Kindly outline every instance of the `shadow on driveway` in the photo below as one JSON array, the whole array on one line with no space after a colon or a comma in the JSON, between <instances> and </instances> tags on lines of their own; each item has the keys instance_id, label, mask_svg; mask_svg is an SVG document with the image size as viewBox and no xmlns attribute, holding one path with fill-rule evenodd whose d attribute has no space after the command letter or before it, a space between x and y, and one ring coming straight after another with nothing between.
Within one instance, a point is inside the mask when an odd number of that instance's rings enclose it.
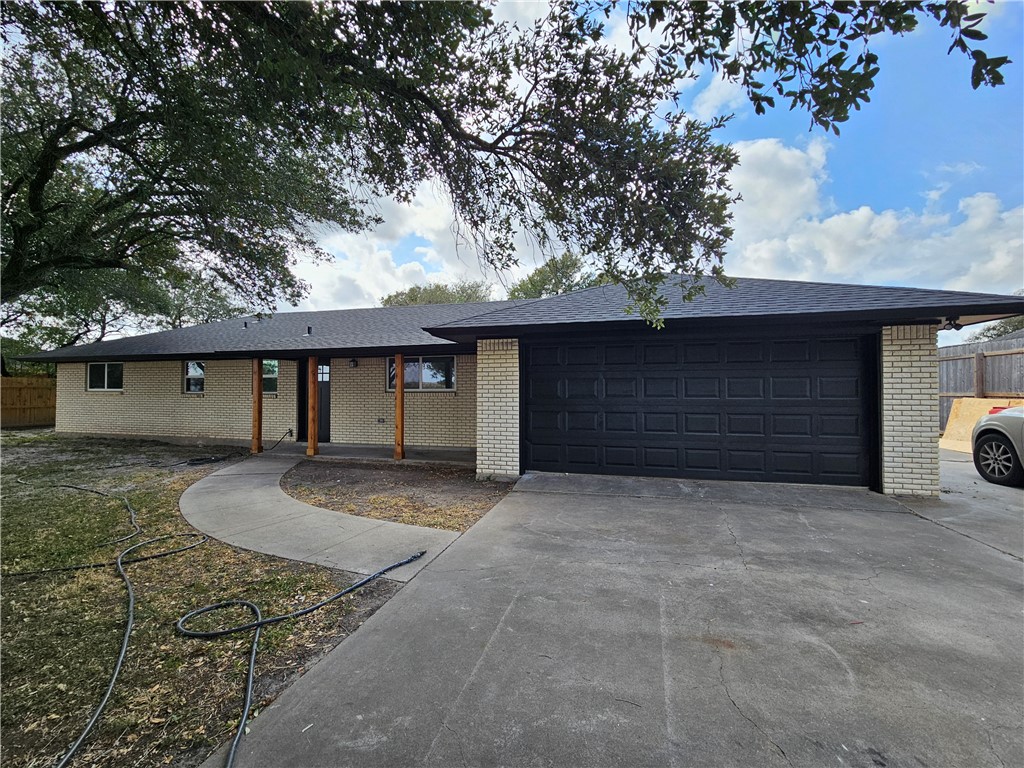
<instances>
[{"instance_id":1,"label":"shadow on driveway","mask_svg":"<svg viewBox=\"0 0 1024 768\"><path fill-rule=\"evenodd\" d=\"M1022 764L1022 570L1018 559L909 513L899 502L860 490L554 476L530 477L408 584L360 630L288 690L251 725L236 766L382 766L993 766Z\"/></svg>"}]
</instances>

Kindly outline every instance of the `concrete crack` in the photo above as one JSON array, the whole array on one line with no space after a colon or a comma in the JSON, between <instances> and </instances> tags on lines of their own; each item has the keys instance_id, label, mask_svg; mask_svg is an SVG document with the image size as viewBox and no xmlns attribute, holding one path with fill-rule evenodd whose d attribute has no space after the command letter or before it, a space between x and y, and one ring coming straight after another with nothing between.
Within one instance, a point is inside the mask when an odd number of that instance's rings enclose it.
<instances>
[{"instance_id":1,"label":"concrete crack","mask_svg":"<svg viewBox=\"0 0 1024 768\"><path fill-rule=\"evenodd\" d=\"M643 709L642 705L630 700L622 698L617 698L617 697L613 700L618 702L627 703L639 708Z\"/></svg>"},{"instance_id":2,"label":"concrete crack","mask_svg":"<svg viewBox=\"0 0 1024 768\"><path fill-rule=\"evenodd\" d=\"M901 506L914 516L957 534L1000 553L1008 556L1019 562L1024 562L1024 558L974 537L962 531L933 519L922 514L903 502L897 501Z\"/></svg>"},{"instance_id":3,"label":"concrete crack","mask_svg":"<svg viewBox=\"0 0 1024 768\"><path fill-rule=\"evenodd\" d=\"M732 538L734 546L736 547L739 552L741 562L745 570L749 570L748 564L745 558L745 553L743 548L740 544L732 526L731 522L727 513L723 513L725 517L726 525L729 533Z\"/></svg>"},{"instance_id":4,"label":"concrete crack","mask_svg":"<svg viewBox=\"0 0 1024 768\"><path fill-rule=\"evenodd\" d=\"M790 766L794 766L792 762L788 757L786 753L778 743L774 741L764 729L744 712L733 697L725 679L724 670L724 660L721 653L718 654L719 664L719 677L722 688L726 694L736 712L756 729L786 761Z\"/></svg>"},{"instance_id":5,"label":"concrete crack","mask_svg":"<svg viewBox=\"0 0 1024 768\"><path fill-rule=\"evenodd\" d=\"M989 749L999 762L1000 765L1006 768L1006 764L1003 760L1000 754L996 750L994 745L992 732L990 729L985 731L988 743Z\"/></svg>"},{"instance_id":6,"label":"concrete crack","mask_svg":"<svg viewBox=\"0 0 1024 768\"><path fill-rule=\"evenodd\" d=\"M469 766L464 752L461 736L459 733L452 728L445 722L443 724L444 728L454 735L456 738L463 766Z\"/></svg>"}]
</instances>

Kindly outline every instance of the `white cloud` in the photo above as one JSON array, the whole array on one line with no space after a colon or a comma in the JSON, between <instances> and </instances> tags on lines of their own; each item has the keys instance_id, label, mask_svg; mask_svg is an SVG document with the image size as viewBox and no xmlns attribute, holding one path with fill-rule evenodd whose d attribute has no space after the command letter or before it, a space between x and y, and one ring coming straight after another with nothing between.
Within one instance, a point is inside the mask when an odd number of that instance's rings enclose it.
<instances>
[{"instance_id":1,"label":"white cloud","mask_svg":"<svg viewBox=\"0 0 1024 768\"><path fill-rule=\"evenodd\" d=\"M746 102L747 97L741 85L725 78L721 70L712 77L708 85L694 97L689 113L698 120L706 122L716 117L733 113Z\"/></svg>"},{"instance_id":2,"label":"white cloud","mask_svg":"<svg viewBox=\"0 0 1024 768\"><path fill-rule=\"evenodd\" d=\"M494 4L492 11L495 22L511 22L524 29L532 25L534 21L546 17L551 7L551 2L547 0L500 0Z\"/></svg>"},{"instance_id":3,"label":"white cloud","mask_svg":"<svg viewBox=\"0 0 1024 768\"><path fill-rule=\"evenodd\" d=\"M775 138L738 143L741 163L732 176L735 189L745 198L734 207L736 235L726 260L726 271L737 275L870 284L889 284L1007 294L1024 285L1024 208L1005 209L997 195L981 192L960 199L955 212L936 210L940 194L923 193L926 199L923 209L875 210L869 206L838 212L822 191L827 177L827 144L819 140L802 149L784 145Z\"/></svg>"},{"instance_id":4,"label":"white cloud","mask_svg":"<svg viewBox=\"0 0 1024 768\"><path fill-rule=\"evenodd\" d=\"M731 175L734 187L744 198L735 207L735 234L725 261L726 271L732 275L867 284L884 284L1008 294L1024 285L1024 207L1007 209L995 194L982 192L961 198L954 211L940 206L942 195L922 190L922 208L876 210L867 205L840 211L824 191L828 180L828 141L817 138L798 148L770 138L736 144L742 162ZM453 217L450 205L434 187L425 184L409 204L380 201L381 225L369 233L330 232L320 242L336 259L325 265L301 265L297 272L314 286L301 309L326 309L376 305L385 294L431 281L483 278L498 286L494 297L504 296L503 288L539 265L543 258L522 238L519 267L501 276L481 266L473 249L459 244L452 228ZM430 243L412 248L413 261L397 264L395 246L407 235L417 235ZM976 329L969 328L959 334L943 333L942 343L951 343Z\"/></svg>"},{"instance_id":5,"label":"white cloud","mask_svg":"<svg viewBox=\"0 0 1024 768\"><path fill-rule=\"evenodd\" d=\"M393 292L429 282L450 282L458 280L484 280L496 286L493 296L504 297L507 286L537 266L527 243L523 238L520 247L522 265L499 275L494 269L481 263L472 247L460 242L454 227L454 215L450 205L436 186L424 183L409 204L387 199L377 200L377 211L384 221L370 232L354 233L337 230L327 230L318 238L320 245L334 258L321 264L302 263L295 269L296 274L311 285L310 293L296 308L306 310L318 310L373 306L378 304L381 297ZM395 247L402 239L413 234L430 243L411 248L412 261L400 264L396 261ZM284 312L293 308L283 305L278 308Z\"/></svg>"}]
</instances>

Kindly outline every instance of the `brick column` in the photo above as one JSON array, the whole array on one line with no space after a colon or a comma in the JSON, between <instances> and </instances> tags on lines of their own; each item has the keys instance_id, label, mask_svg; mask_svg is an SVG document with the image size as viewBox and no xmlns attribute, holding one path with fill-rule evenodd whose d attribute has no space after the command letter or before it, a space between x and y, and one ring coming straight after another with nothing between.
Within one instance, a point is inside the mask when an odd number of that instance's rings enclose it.
<instances>
[{"instance_id":1,"label":"brick column","mask_svg":"<svg viewBox=\"0 0 1024 768\"><path fill-rule=\"evenodd\" d=\"M476 462L478 479L516 479L520 473L520 436L519 347L517 339L484 339L477 342L477 393Z\"/></svg>"},{"instance_id":2,"label":"brick column","mask_svg":"<svg viewBox=\"0 0 1024 768\"><path fill-rule=\"evenodd\" d=\"M881 338L882 482L883 493L919 496L937 496L939 492L938 416L939 412L938 383L937 326L884 326Z\"/></svg>"}]
</instances>

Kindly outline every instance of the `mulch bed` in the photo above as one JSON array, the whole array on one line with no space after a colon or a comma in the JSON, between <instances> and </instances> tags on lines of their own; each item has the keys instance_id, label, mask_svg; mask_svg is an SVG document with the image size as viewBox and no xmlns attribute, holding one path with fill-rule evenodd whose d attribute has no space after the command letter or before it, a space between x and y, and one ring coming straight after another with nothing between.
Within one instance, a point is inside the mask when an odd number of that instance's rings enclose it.
<instances>
[{"instance_id":1,"label":"mulch bed","mask_svg":"<svg viewBox=\"0 0 1024 768\"><path fill-rule=\"evenodd\" d=\"M365 461L304 461L282 477L281 486L290 496L312 505L345 513L396 522L459 532L465 532L511 490L512 484L492 481L476 481L473 468L436 465Z\"/></svg>"}]
</instances>

